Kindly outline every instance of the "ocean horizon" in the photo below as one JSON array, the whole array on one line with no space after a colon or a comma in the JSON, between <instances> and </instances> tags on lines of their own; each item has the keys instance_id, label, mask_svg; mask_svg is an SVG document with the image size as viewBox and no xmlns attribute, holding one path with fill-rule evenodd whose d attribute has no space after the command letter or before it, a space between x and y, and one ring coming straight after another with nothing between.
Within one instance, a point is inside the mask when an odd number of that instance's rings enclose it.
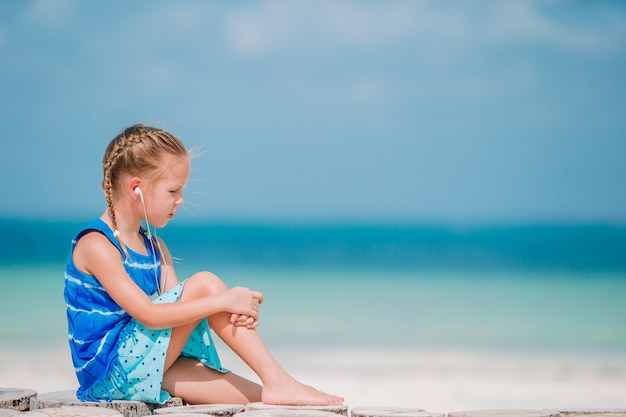
<instances>
[{"instance_id":1,"label":"ocean horizon","mask_svg":"<svg viewBox=\"0 0 626 417\"><path fill-rule=\"evenodd\" d=\"M387 222L220 222L174 222L157 232L165 240L174 256L192 262L201 261L212 265L313 267L320 268L360 267L390 269L435 270L465 269L490 270L494 269L596 271L626 271L626 225L605 223L527 223L519 222L469 225ZM48 220L0 217L0 232L5 238L0 243L0 264L42 264L65 261L70 241L78 229L93 220Z\"/></svg>"}]
</instances>

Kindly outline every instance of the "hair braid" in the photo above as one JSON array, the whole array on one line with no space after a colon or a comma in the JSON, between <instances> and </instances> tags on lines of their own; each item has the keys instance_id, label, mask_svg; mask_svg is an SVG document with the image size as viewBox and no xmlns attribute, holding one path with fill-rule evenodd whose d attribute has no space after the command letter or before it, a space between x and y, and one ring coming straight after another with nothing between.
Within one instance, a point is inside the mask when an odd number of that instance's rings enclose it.
<instances>
[{"instance_id":1,"label":"hair braid","mask_svg":"<svg viewBox=\"0 0 626 417\"><path fill-rule=\"evenodd\" d=\"M124 151L129 141L125 135L119 135L116 139L111 142L103 159L103 169L104 173L103 184L102 184L109 214L111 221L114 235L126 254L125 245L122 244L120 233L118 229L117 220L113 200L113 181L114 169L117 159Z\"/></svg>"}]
</instances>

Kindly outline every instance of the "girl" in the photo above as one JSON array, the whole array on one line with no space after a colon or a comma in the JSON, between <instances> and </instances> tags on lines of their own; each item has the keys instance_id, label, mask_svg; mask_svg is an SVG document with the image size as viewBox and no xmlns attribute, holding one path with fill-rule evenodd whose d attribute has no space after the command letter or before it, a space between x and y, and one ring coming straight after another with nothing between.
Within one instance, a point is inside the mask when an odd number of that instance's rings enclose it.
<instances>
[{"instance_id":1,"label":"girl","mask_svg":"<svg viewBox=\"0 0 626 417\"><path fill-rule=\"evenodd\" d=\"M103 158L103 188L108 206L100 218L78 232L73 241L65 272L65 292L71 353L80 386L76 395L84 401L112 400L116 399L163 403L173 396L181 397L186 403L245 403L262 401L269 404L296 405L334 405L343 403L343 398L323 393L294 379L275 361L256 332L259 306L263 300L262 293L239 287L230 289L213 273L201 272L180 283L177 278L167 246L150 229L164 227L184 202L182 194L189 175L190 161L184 145L174 136L162 130L135 124L110 141ZM261 379L263 387L230 372L222 367L209 332L209 326ZM146 230L140 226L145 218Z\"/></svg>"}]
</instances>

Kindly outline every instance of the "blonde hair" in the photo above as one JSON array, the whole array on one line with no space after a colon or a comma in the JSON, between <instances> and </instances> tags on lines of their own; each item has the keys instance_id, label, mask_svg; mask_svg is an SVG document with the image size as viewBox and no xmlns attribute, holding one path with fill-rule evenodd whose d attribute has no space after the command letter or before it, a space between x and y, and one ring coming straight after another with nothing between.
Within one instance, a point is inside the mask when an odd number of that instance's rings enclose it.
<instances>
[{"instance_id":1,"label":"blonde hair","mask_svg":"<svg viewBox=\"0 0 626 417\"><path fill-rule=\"evenodd\" d=\"M127 128L117 136L108 144L102 160L103 172L102 188L104 193L114 232L119 239L119 235L115 212L113 195L120 185L120 181L125 175L138 176L144 176L155 180L168 168L162 166L162 158L165 153L176 157L188 157L188 153L182 142L172 134L157 128L137 124Z\"/></svg>"}]
</instances>

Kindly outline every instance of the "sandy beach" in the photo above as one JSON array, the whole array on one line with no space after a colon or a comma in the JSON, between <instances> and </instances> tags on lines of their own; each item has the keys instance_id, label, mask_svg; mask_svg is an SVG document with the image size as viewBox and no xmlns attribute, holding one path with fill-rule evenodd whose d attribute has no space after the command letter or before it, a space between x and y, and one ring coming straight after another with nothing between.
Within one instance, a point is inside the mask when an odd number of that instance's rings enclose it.
<instances>
[{"instance_id":1,"label":"sandy beach","mask_svg":"<svg viewBox=\"0 0 626 417\"><path fill-rule=\"evenodd\" d=\"M626 354L615 353L592 357L583 353L544 353L497 351L393 349L320 347L291 349L283 348L274 349L275 356L294 376L325 391L343 395L350 407L368 405L416 407L439 412L493 408L517 408L532 409L555 408L626 408ZM9 350L5 348L0 351L0 386L30 388L42 393L76 388L76 382L67 350L59 347L49 351ZM257 379L238 358L227 349L219 347L223 363L232 370L252 379Z\"/></svg>"}]
</instances>

